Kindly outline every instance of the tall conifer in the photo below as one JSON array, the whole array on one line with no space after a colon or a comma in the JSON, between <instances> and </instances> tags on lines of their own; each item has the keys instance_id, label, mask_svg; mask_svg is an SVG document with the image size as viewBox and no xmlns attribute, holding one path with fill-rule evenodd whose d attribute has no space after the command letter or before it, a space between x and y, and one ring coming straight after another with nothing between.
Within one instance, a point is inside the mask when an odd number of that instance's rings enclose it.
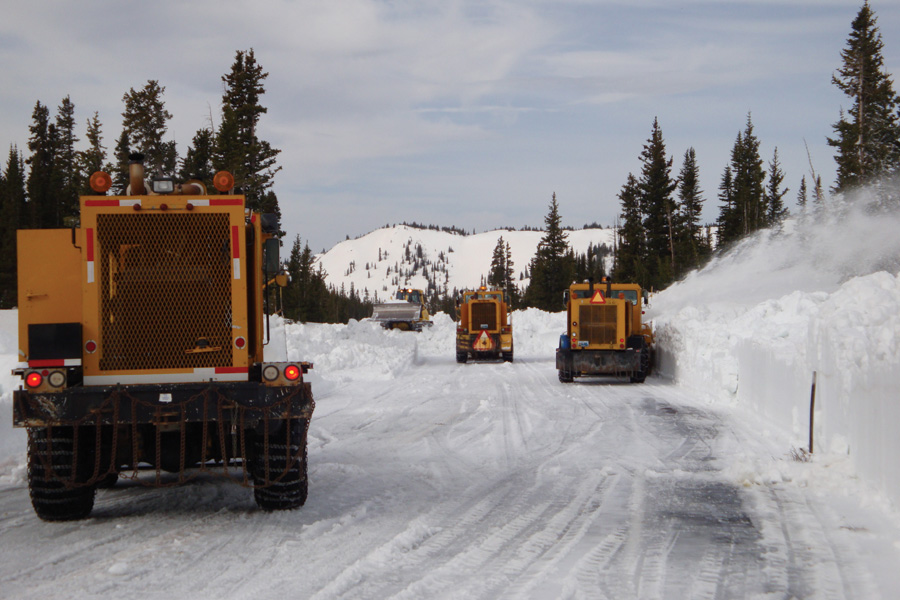
<instances>
[{"instance_id":1,"label":"tall conifer","mask_svg":"<svg viewBox=\"0 0 900 600\"><path fill-rule=\"evenodd\" d=\"M0 221L0 308L7 309L17 305L17 254L16 231L21 224L25 208L25 179L23 158L16 147L11 146L4 172L0 174L0 207L3 217Z\"/></svg>"},{"instance_id":2,"label":"tall conifer","mask_svg":"<svg viewBox=\"0 0 900 600\"><path fill-rule=\"evenodd\" d=\"M258 125L260 117L267 112L267 108L261 105L260 98L265 92L263 82L268 75L256 61L252 47L249 51L237 51L231 70L221 79L225 84L225 92L222 98L222 120L216 138L216 150L218 167L232 172L236 183L247 197L248 206L258 210L263 202L277 203L275 196L267 194L274 182L274 176L282 168L276 165L276 158L280 150L272 148L268 142L259 138ZM268 206L266 212L277 212L273 207Z\"/></svg>"},{"instance_id":3,"label":"tall conifer","mask_svg":"<svg viewBox=\"0 0 900 600\"><path fill-rule=\"evenodd\" d=\"M765 201L767 213L766 218L766 226L779 226L789 214L788 208L784 205L783 198L789 190L781 187L784 180L784 175L778 157L777 147L773 152L773 157L768 166L768 181L765 192Z\"/></svg>"},{"instance_id":4,"label":"tall conifer","mask_svg":"<svg viewBox=\"0 0 900 600\"><path fill-rule=\"evenodd\" d=\"M79 213L78 197L82 184L82 176L78 167L77 152L74 145L79 141L75 133L74 105L67 95L58 108L56 119L56 127L57 135L54 156L54 163L56 198L55 203L60 216L56 220L59 225L74 225Z\"/></svg>"},{"instance_id":5,"label":"tall conifer","mask_svg":"<svg viewBox=\"0 0 900 600\"><path fill-rule=\"evenodd\" d=\"M570 256L566 233L561 226L561 218L555 192L554 191L548 214L545 218L545 233L531 262L531 280L525 295L525 304L548 311L558 311L560 306L562 293L571 283L574 276L574 263Z\"/></svg>"},{"instance_id":6,"label":"tall conifer","mask_svg":"<svg viewBox=\"0 0 900 600\"><path fill-rule=\"evenodd\" d=\"M50 123L49 109L38 101L35 106L32 117L33 122L29 129L31 136L28 143L30 154L26 161L30 168L26 184L27 194L27 218L25 223L31 228L44 228L60 226L53 185L56 178L54 171L54 153L57 145L55 125Z\"/></svg>"},{"instance_id":7,"label":"tall conifer","mask_svg":"<svg viewBox=\"0 0 900 600\"><path fill-rule=\"evenodd\" d=\"M86 137L88 149L78 152L77 161L81 182L79 194L85 195L93 193L90 189L89 178L94 172L103 170L107 158L106 148L103 144L102 128L97 111L87 122Z\"/></svg>"},{"instance_id":8,"label":"tall conifer","mask_svg":"<svg viewBox=\"0 0 900 600\"><path fill-rule=\"evenodd\" d=\"M650 286L658 288L664 287L674 279L675 271L674 237L675 233L674 206L672 195L677 183L671 178L672 159L666 156L666 150L661 129L655 117L650 136L641 153L642 171L638 183L644 220L644 226L646 238L646 258L645 265L650 274Z\"/></svg>"},{"instance_id":9,"label":"tall conifer","mask_svg":"<svg viewBox=\"0 0 900 600\"><path fill-rule=\"evenodd\" d=\"M848 110L841 109L839 121L833 125L835 136L827 141L836 151L835 160L837 164L835 190L840 191L890 173L896 173L900 167L900 116L897 111L900 100L894 90L890 75L885 71L882 53L884 45L877 24L877 19L866 0L852 23L846 47L841 52L842 65L832 77L832 81L852 102Z\"/></svg>"},{"instance_id":10,"label":"tall conifer","mask_svg":"<svg viewBox=\"0 0 900 600\"><path fill-rule=\"evenodd\" d=\"M679 174L677 191L678 199L680 233L678 237L679 243L680 266L679 273L682 273L699 265L702 257L708 255L708 249L705 245L701 223L702 206L704 202L703 193L699 184L699 169L694 148L689 148L685 153L682 167Z\"/></svg>"},{"instance_id":11,"label":"tall conifer","mask_svg":"<svg viewBox=\"0 0 900 600\"><path fill-rule=\"evenodd\" d=\"M644 265L646 254L645 232L643 225L643 214L641 208L641 199L637 179L630 172L626 181L618 195L621 202L621 227L617 229L617 243L615 255L615 262L612 276L615 281L636 282L643 286L650 287L649 274Z\"/></svg>"},{"instance_id":12,"label":"tall conifer","mask_svg":"<svg viewBox=\"0 0 900 600\"><path fill-rule=\"evenodd\" d=\"M127 135L128 144L132 150L143 154L145 169L148 175L154 175L158 172L168 175L173 175L177 158L173 141L165 141L164 137L168 128L168 123L172 116L165 108L163 96L166 89L155 80L150 80L141 90L130 89L123 97L125 108L123 114L123 130Z\"/></svg>"}]
</instances>

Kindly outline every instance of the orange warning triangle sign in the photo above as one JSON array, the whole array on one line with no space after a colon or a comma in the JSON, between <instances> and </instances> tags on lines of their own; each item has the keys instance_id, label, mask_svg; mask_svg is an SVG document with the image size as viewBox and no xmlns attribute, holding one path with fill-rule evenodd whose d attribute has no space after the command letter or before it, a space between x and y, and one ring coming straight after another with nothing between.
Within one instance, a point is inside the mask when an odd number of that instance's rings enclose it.
<instances>
[{"instance_id":1,"label":"orange warning triangle sign","mask_svg":"<svg viewBox=\"0 0 900 600\"><path fill-rule=\"evenodd\" d=\"M473 349L484 351L488 350L492 350L494 345L493 341L489 335L486 331L482 331L480 335L476 339L473 345Z\"/></svg>"},{"instance_id":2,"label":"orange warning triangle sign","mask_svg":"<svg viewBox=\"0 0 900 600\"><path fill-rule=\"evenodd\" d=\"M600 290L596 290L593 296L590 301L591 304L605 304L606 300Z\"/></svg>"}]
</instances>

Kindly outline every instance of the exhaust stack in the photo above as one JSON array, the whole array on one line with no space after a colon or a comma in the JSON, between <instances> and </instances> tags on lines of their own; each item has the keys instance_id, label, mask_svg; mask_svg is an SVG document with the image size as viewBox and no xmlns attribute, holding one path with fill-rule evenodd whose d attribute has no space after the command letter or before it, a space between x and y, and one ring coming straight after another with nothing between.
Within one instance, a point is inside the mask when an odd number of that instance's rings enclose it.
<instances>
[{"instance_id":1,"label":"exhaust stack","mask_svg":"<svg viewBox=\"0 0 900 600\"><path fill-rule=\"evenodd\" d=\"M129 155L129 180L128 195L144 195L146 192L144 184L144 164L143 166L144 155L140 153L133 153Z\"/></svg>"}]
</instances>

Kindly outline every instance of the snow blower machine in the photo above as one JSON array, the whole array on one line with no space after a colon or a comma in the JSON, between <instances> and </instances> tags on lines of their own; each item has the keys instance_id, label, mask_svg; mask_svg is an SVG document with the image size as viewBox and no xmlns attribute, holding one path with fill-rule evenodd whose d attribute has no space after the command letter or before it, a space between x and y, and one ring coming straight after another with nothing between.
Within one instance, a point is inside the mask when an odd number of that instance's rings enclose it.
<instances>
[{"instance_id":1,"label":"snow blower machine","mask_svg":"<svg viewBox=\"0 0 900 600\"><path fill-rule=\"evenodd\" d=\"M480 360L489 359L501 359L507 362L513 362L513 333L511 319L503 291L482 286L478 290L462 292L457 300L458 319L456 338L456 359L458 363L466 363L469 357Z\"/></svg>"},{"instance_id":2,"label":"snow blower machine","mask_svg":"<svg viewBox=\"0 0 900 600\"><path fill-rule=\"evenodd\" d=\"M380 323L382 327L389 330L394 329L406 331L420 331L425 327L434 325L425 304L425 293L422 289L400 288L392 300L382 303L378 303L373 306L372 320Z\"/></svg>"},{"instance_id":3,"label":"snow blower machine","mask_svg":"<svg viewBox=\"0 0 900 600\"><path fill-rule=\"evenodd\" d=\"M253 489L256 502L264 511L300 507L307 498L307 428L315 406L310 388L302 376L312 365L302 362L266 361L263 350L268 340L267 287L286 284L286 276L279 273L279 225L275 216L248 211L244 196L234 193L234 177L221 170L212 180L218 193L209 194L203 182L176 183L170 178L145 179L141 154L131 155L129 184L124 195L106 195L112 184L109 174L96 171L89 181L96 195L80 197L80 225L75 228L18 231L19 366L13 371L24 381L13 397L13 425L27 429L28 484L33 508L42 520L57 521L85 518L92 512L97 487L112 487L120 477L148 486L171 486L208 474L224 476Z\"/></svg>"},{"instance_id":4,"label":"snow blower machine","mask_svg":"<svg viewBox=\"0 0 900 600\"><path fill-rule=\"evenodd\" d=\"M572 382L575 377L602 375L628 376L632 383L643 383L652 368L653 335L650 323L642 323L643 305L647 303L647 298L638 284L613 284L608 277L601 284L596 287L593 281L572 284L564 293L567 318L567 332L561 335L559 346L556 352L556 364L559 380L564 383Z\"/></svg>"}]
</instances>

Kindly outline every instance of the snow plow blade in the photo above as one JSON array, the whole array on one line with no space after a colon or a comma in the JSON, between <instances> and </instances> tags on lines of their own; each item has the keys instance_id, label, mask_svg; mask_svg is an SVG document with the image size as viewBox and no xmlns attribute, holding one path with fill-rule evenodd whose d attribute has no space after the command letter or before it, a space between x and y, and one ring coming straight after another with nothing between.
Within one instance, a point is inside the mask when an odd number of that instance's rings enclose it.
<instances>
[{"instance_id":1,"label":"snow plow blade","mask_svg":"<svg viewBox=\"0 0 900 600\"><path fill-rule=\"evenodd\" d=\"M390 321L403 321L410 322L420 319L421 315L421 306L410 303L384 303L374 305L373 310L373 320L381 322Z\"/></svg>"},{"instance_id":2,"label":"snow plow blade","mask_svg":"<svg viewBox=\"0 0 900 600\"><path fill-rule=\"evenodd\" d=\"M380 323L383 328L388 329L394 329L420 331L423 327L433 325L431 321L422 319L422 305L403 302L385 303L374 305L372 319Z\"/></svg>"}]
</instances>

